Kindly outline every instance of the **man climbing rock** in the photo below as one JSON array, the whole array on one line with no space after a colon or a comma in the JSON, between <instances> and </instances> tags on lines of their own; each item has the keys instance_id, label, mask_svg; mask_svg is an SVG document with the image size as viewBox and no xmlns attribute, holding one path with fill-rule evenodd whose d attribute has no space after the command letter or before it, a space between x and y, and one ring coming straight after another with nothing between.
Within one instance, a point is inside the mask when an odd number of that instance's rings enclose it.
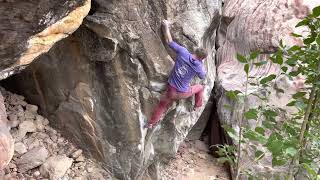
<instances>
[{"instance_id":1,"label":"man climbing rock","mask_svg":"<svg viewBox=\"0 0 320 180\"><path fill-rule=\"evenodd\" d=\"M145 124L144 128L151 128L157 124L160 119L162 115L172 103L173 101L181 99L185 99L195 95L195 105L194 110L202 106L202 99L204 87L202 85L198 84L190 87L189 83L193 78L196 74L200 79L204 79L206 75L203 65L203 61L207 56L207 51L202 48L197 48L194 54L192 54L184 47L179 45L175 42L172 39L169 26L170 25L169 21L165 20L162 22L162 26L165 39L168 44L170 48L174 50L176 54L176 58L174 66L169 77L167 89L165 95L161 99L158 105L155 109L153 114L150 120Z\"/></svg>"}]
</instances>

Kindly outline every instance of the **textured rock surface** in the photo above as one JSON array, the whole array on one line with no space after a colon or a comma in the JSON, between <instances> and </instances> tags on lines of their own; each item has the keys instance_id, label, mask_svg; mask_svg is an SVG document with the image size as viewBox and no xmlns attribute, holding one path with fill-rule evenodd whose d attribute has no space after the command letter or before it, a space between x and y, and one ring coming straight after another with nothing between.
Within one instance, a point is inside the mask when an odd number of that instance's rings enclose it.
<instances>
[{"instance_id":1,"label":"textured rock surface","mask_svg":"<svg viewBox=\"0 0 320 180\"><path fill-rule=\"evenodd\" d=\"M83 19L88 13L90 9L90 0L58 0L54 1L44 0L32 0L28 1L12 0L0 0L0 58L0 79L4 79L15 72L24 68L24 66L32 62L37 57L43 53L47 52L52 46L56 42L66 37L77 29L81 24Z\"/></svg>"},{"instance_id":2,"label":"textured rock surface","mask_svg":"<svg viewBox=\"0 0 320 180\"><path fill-rule=\"evenodd\" d=\"M307 14L315 6L320 4L318 0L299 1L297 0L293 1L273 0L262 1L244 0L234 1L232 0L225 3L222 20L218 35L217 68L217 87L216 87L218 99L217 105L219 118L222 122L234 126L235 129L240 129L234 125L241 117L242 106L232 102L224 95L225 91L234 90L244 91L244 86L245 76L244 71L238 71L243 69L242 65L238 63L235 57L235 53L248 54L253 51L259 50L262 54L258 57L258 61L267 60L270 54L276 51L278 44L281 38L285 43L290 45L301 43L290 36L290 32L294 31L294 27L299 20ZM278 87L285 89L286 94L277 93L273 88L270 100L270 105L274 105L285 109L291 94L293 94L299 87L294 86L294 82L288 80L284 78L280 78L277 83ZM256 68L250 69L250 76L258 77L262 77L272 73L276 73L278 70L276 66L269 64ZM265 173L266 176L270 176L274 173L284 171L281 168L272 169L270 159L266 158L261 162L265 165L271 167L265 168L261 166L255 166L256 173ZM250 107L258 106L259 102L256 97L249 97L247 106ZM234 107L231 112L223 107L226 103ZM303 32L305 29L297 29L295 32ZM255 88L249 87L249 91L254 92ZM242 163L247 163L248 159L244 159ZM248 150L249 146L244 148ZM254 126L254 122L250 125Z\"/></svg>"},{"instance_id":3,"label":"textured rock surface","mask_svg":"<svg viewBox=\"0 0 320 180\"><path fill-rule=\"evenodd\" d=\"M19 172L23 173L34 168L43 164L48 157L49 153L47 149L44 147L37 147L32 149L20 157L16 162L17 162L18 170Z\"/></svg>"},{"instance_id":4,"label":"textured rock surface","mask_svg":"<svg viewBox=\"0 0 320 180\"><path fill-rule=\"evenodd\" d=\"M57 156L53 156L47 159L45 163L40 167L40 172L44 177L48 177L52 180L57 180L65 175L67 171L71 166L74 160L65 156L59 155Z\"/></svg>"},{"instance_id":5,"label":"textured rock surface","mask_svg":"<svg viewBox=\"0 0 320 180\"><path fill-rule=\"evenodd\" d=\"M81 149L77 149L72 143L63 137L55 130L48 125L49 121L45 118L37 114L37 106L32 105L24 101L24 97L16 94L13 94L0 87L1 93L3 94L5 101L5 105L9 119L9 125L11 121L17 121L17 125L11 128L10 132L14 135L16 141L14 147L15 153L10 163L4 169L5 175L3 178L0 172L0 180L25 179L43 179L46 177L51 177L51 179L56 179L57 175L63 179L107 179L111 178L110 173L104 170L101 166L84 156ZM20 129L25 127L20 125L25 123L23 122L34 122L38 127L35 132L29 132L23 137L18 139L19 134L17 132L21 131ZM40 166L43 165L43 167L40 174Z\"/></svg>"},{"instance_id":6,"label":"textured rock surface","mask_svg":"<svg viewBox=\"0 0 320 180\"><path fill-rule=\"evenodd\" d=\"M53 125L62 130L65 135L69 136L87 152L100 161L104 162L104 166L108 168L122 179L135 179L140 175L154 162L161 158L173 156L190 129L198 120L200 113L190 112L192 105L191 99L176 103L169 111L163 122L155 129L147 131L141 128L149 117L158 98L165 88L168 74L173 63L173 52L163 43L160 28L161 19L168 18L173 22L172 31L176 40L190 49L194 46L202 44L209 49L210 55L205 64L208 71L208 76L206 80L205 99L207 101L214 83L215 75L214 54L215 34L220 18L219 14L221 5L221 1L190 0L184 1L180 0L168 1L149 0L131 1L93 1L93 8L82 27L71 36L55 45L49 53L40 57L26 72L15 77L16 81L15 87L28 97L31 101L39 106L41 111L54 122Z\"/></svg>"},{"instance_id":7,"label":"textured rock surface","mask_svg":"<svg viewBox=\"0 0 320 180\"><path fill-rule=\"evenodd\" d=\"M14 150L14 141L9 131L9 127L7 121L7 115L6 110L4 104L4 100L2 95L0 92L0 179L1 177L1 172L5 166L9 164L10 161L13 156Z\"/></svg>"}]
</instances>

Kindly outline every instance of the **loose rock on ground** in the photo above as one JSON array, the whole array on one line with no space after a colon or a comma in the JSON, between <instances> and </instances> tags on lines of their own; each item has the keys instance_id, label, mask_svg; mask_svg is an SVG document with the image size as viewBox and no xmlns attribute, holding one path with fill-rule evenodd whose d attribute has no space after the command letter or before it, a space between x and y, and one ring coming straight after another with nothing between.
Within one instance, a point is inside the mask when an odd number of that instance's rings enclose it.
<instances>
[{"instance_id":1,"label":"loose rock on ground","mask_svg":"<svg viewBox=\"0 0 320 180\"><path fill-rule=\"evenodd\" d=\"M23 96L11 93L2 88L0 88L5 100L5 104L8 116L10 131L15 140L15 153L13 158L9 165L5 169L5 174L0 179L9 180L24 180L47 179L53 180L62 179L93 180L103 180L111 178L108 172L107 172L91 160L85 157L82 150L77 148L54 129L49 126L49 120L38 114L38 107L27 103Z\"/></svg>"}]
</instances>

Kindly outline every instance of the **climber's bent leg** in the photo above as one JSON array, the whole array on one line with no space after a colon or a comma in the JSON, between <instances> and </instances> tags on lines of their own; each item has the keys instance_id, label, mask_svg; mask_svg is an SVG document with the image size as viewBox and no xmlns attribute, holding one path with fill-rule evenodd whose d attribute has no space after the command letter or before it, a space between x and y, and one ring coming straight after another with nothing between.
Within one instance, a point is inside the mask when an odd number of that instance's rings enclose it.
<instances>
[{"instance_id":1,"label":"climber's bent leg","mask_svg":"<svg viewBox=\"0 0 320 180\"><path fill-rule=\"evenodd\" d=\"M198 85L191 86L188 92L180 93L179 93L172 99L185 99L190 97L194 95L195 95L195 108L201 107L202 105L203 97L203 93L204 89L203 85L198 84Z\"/></svg>"},{"instance_id":2,"label":"climber's bent leg","mask_svg":"<svg viewBox=\"0 0 320 180\"><path fill-rule=\"evenodd\" d=\"M155 125L160 119L163 113L168 109L169 105L171 105L173 101L170 97L172 93L171 91L172 91L171 87L168 87L166 94L161 99L159 103L155 109L151 118L145 126L145 128L149 128Z\"/></svg>"},{"instance_id":3,"label":"climber's bent leg","mask_svg":"<svg viewBox=\"0 0 320 180\"><path fill-rule=\"evenodd\" d=\"M194 85L196 86L192 86L191 89L192 93L195 94L195 108L198 108L202 106L203 102L203 98L204 86L202 85Z\"/></svg>"}]
</instances>

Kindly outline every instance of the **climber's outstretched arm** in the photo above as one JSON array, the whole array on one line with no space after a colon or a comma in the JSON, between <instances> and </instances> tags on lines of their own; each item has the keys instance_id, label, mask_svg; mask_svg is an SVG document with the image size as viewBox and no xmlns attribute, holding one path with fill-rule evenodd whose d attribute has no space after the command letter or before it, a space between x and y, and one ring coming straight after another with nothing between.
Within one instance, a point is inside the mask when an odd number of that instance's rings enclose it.
<instances>
[{"instance_id":1,"label":"climber's outstretched arm","mask_svg":"<svg viewBox=\"0 0 320 180\"><path fill-rule=\"evenodd\" d=\"M164 32L164 37L166 41L168 44L172 42L173 41L172 38L170 31L170 24L168 20L163 20L162 24L163 34Z\"/></svg>"}]
</instances>

